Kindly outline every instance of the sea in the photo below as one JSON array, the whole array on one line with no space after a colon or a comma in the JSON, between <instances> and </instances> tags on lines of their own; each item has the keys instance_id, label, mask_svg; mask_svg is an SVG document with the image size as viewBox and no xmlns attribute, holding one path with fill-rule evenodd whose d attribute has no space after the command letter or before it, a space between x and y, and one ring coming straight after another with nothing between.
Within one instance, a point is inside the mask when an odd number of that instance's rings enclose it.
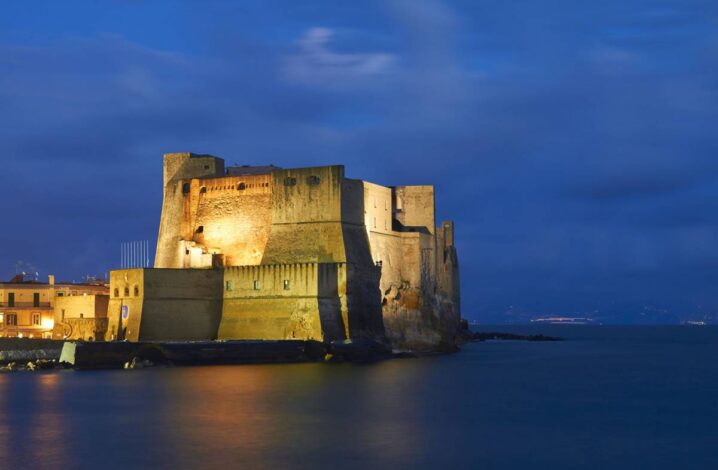
<instances>
[{"instance_id":1,"label":"sea","mask_svg":"<svg viewBox=\"0 0 718 470\"><path fill-rule=\"evenodd\" d=\"M0 374L0 468L124 469L145 468L232 468L515 469L718 469L718 326L623 326L536 325L481 327L477 330L563 336L560 342L490 341L465 344L457 354L391 360L368 364L300 364L184 367L135 370L14 372Z\"/></svg>"}]
</instances>

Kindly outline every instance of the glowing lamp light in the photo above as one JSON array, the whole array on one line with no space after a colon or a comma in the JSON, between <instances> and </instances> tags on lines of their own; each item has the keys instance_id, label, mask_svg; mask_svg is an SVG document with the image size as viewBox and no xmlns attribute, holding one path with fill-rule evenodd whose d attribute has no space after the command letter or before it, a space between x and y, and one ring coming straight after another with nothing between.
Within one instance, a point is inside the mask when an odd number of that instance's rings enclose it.
<instances>
[{"instance_id":1,"label":"glowing lamp light","mask_svg":"<svg viewBox=\"0 0 718 470\"><path fill-rule=\"evenodd\" d=\"M42 320L41 325L43 329L53 329L54 327L54 320L50 318L48 318Z\"/></svg>"},{"instance_id":2,"label":"glowing lamp light","mask_svg":"<svg viewBox=\"0 0 718 470\"><path fill-rule=\"evenodd\" d=\"M4 313L2 312L0 312L0 323L3 323L4 321Z\"/></svg>"},{"instance_id":3,"label":"glowing lamp light","mask_svg":"<svg viewBox=\"0 0 718 470\"><path fill-rule=\"evenodd\" d=\"M23 338L23 333L19 333L18 336L18 338Z\"/></svg>"}]
</instances>

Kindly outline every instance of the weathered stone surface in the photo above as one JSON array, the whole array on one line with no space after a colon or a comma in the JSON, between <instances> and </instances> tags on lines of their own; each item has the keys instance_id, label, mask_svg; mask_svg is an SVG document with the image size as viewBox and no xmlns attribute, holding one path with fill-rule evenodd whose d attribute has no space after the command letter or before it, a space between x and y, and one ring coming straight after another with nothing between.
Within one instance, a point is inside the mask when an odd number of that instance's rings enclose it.
<instances>
[{"instance_id":1,"label":"weathered stone surface","mask_svg":"<svg viewBox=\"0 0 718 470\"><path fill-rule=\"evenodd\" d=\"M343 165L289 169L244 167L225 170L223 159L211 156L180 153L165 155L163 204L155 268L192 268L209 274L187 274L188 282L181 283L169 269L115 271L111 277L113 295L110 305L108 339L125 338L132 341L182 339L308 339L328 342L354 339L390 340L394 347L424 350L442 348L454 342L460 316L458 265L453 239L453 223L447 222L436 228L433 186L407 186L387 187L344 177ZM182 295L158 294L173 285L182 285ZM211 278L212 289L196 289L203 277ZM129 318L119 318L123 307ZM152 275L157 281L153 284L146 281ZM216 271L224 278L217 284Z\"/></svg>"}]
</instances>

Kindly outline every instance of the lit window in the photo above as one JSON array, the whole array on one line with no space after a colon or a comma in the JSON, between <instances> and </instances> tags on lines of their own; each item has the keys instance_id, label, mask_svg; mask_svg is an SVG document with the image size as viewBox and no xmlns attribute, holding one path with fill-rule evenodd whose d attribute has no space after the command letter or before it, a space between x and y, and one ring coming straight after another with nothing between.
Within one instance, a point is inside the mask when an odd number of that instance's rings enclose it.
<instances>
[{"instance_id":1,"label":"lit window","mask_svg":"<svg viewBox=\"0 0 718 470\"><path fill-rule=\"evenodd\" d=\"M254 280L253 283L253 289L256 290L260 290L260 281L258 280Z\"/></svg>"},{"instance_id":2,"label":"lit window","mask_svg":"<svg viewBox=\"0 0 718 470\"><path fill-rule=\"evenodd\" d=\"M284 290L289 290L290 288L290 281L285 279L283 282L283 286Z\"/></svg>"},{"instance_id":3,"label":"lit window","mask_svg":"<svg viewBox=\"0 0 718 470\"><path fill-rule=\"evenodd\" d=\"M9 326L17 326L17 314L13 313L8 313L6 316L6 325Z\"/></svg>"},{"instance_id":4,"label":"lit window","mask_svg":"<svg viewBox=\"0 0 718 470\"><path fill-rule=\"evenodd\" d=\"M226 281L226 291L232 291L232 286L233 288L232 282L233 281Z\"/></svg>"},{"instance_id":5,"label":"lit window","mask_svg":"<svg viewBox=\"0 0 718 470\"><path fill-rule=\"evenodd\" d=\"M64 296L64 292L59 292L58 291L57 296L60 297Z\"/></svg>"},{"instance_id":6,"label":"lit window","mask_svg":"<svg viewBox=\"0 0 718 470\"><path fill-rule=\"evenodd\" d=\"M32 324L35 325L40 325L41 323L41 321L40 314L36 313L33 313L32 318Z\"/></svg>"}]
</instances>

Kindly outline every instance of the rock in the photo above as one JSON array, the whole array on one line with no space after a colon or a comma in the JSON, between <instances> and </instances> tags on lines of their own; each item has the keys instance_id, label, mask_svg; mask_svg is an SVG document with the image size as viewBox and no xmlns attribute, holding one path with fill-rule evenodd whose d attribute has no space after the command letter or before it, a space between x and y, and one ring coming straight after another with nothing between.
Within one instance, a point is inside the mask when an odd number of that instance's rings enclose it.
<instances>
[{"instance_id":1,"label":"rock","mask_svg":"<svg viewBox=\"0 0 718 470\"><path fill-rule=\"evenodd\" d=\"M133 357L131 361L125 363L124 368L127 369L141 369L147 367L151 367L154 365L151 361L142 359L138 357Z\"/></svg>"}]
</instances>

